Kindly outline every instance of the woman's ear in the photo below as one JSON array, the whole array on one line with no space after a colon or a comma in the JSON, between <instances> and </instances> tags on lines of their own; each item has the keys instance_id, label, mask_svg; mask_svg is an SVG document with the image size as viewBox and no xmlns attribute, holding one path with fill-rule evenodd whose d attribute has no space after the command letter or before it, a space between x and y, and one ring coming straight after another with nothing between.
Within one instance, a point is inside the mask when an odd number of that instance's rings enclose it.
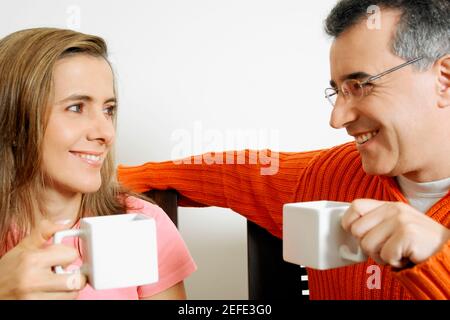
<instances>
[{"instance_id":1,"label":"woman's ear","mask_svg":"<svg viewBox=\"0 0 450 320\"><path fill-rule=\"evenodd\" d=\"M437 61L438 69L438 106L441 108L450 108L450 54L446 55Z\"/></svg>"}]
</instances>

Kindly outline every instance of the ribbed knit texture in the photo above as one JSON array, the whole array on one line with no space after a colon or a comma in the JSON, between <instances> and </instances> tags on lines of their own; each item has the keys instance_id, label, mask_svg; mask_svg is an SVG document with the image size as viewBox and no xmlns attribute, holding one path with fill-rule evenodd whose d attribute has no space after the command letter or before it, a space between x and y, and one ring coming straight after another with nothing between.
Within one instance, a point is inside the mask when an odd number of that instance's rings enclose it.
<instances>
[{"instance_id":1,"label":"ribbed knit texture","mask_svg":"<svg viewBox=\"0 0 450 320\"><path fill-rule=\"evenodd\" d=\"M142 192L153 189L176 189L180 194L179 206L216 206L230 208L266 229L275 236L282 238L282 208L284 203L325 200L350 202L359 198L369 198L378 200L407 202L394 179L386 177L368 175L363 171L360 157L353 142L326 150L322 150L300 153L279 153L279 171L274 175L261 175L261 168L268 165L250 164L249 158L256 154L247 150L245 164L205 164L200 156L187 158L189 163L177 164L171 161L156 163L149 162L140 166L130 167L118 166L118 176L121 183L135 191ZM450 299L450 246L446 245L437 255L412 268L396 272L388 266L381 266L381 289L368 289L367 281L372 274L367 267L377 264L372 260L351 266L323 271L308 268L310 299ZM426 214L448 228L450 224L450 191L446 197L433 206Z\"/></svg>"}]
</instances>

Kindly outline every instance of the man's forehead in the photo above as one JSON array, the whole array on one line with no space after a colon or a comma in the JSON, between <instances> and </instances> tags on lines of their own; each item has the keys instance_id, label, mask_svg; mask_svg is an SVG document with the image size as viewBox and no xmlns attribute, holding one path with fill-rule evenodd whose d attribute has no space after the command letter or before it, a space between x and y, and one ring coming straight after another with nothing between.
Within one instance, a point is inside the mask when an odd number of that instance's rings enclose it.
<instances>
[{"instance_id":1,"label":"man's forehead","mask_svg":"<svg viewBox=\"0 0 450 320\"><path fill-rule=\"evenodd\" d=\"M383 49L379 47L379 48L372 50L366 46L362 45L360 46L356 44L338 46L335 41L330 51L330 65L331 69L341 74L345 72L355 71L356 70L358 71L363 70L380 60L383 60L383 57L389 54L389 49L387 48Z\"/></svg>"},{"instance_id":2,"label":"man's forehead","mask_svg":"<svg viewBox=\"0 0 450 320\"><path fill-rule=\"evenodd\" d=\"M392 52L392 40L395 34L397 22L400 14L396 11L390 10L382 13L381 27L378 29L369 28L364 19L344 32L334 40L330 50L330 67L333 80L339 80L342 75L358 72L365 72L370 74L382 69L392 64L392 60L396 60L396 56Z\"/></svg>"}]
</instances>

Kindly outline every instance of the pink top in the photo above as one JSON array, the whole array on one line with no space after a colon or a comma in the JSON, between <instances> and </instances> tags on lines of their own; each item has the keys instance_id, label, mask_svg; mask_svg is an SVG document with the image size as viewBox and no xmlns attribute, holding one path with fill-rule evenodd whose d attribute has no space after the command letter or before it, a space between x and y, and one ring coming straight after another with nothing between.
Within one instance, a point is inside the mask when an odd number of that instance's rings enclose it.
<instances>
[{"instance_id":1,"label":"pink top","mask_svg":"<svg viewBox=\"0 0 450 320\"><path fill-rule=\"evenodd\" d=\"M153 204L135 197L128 197L127 201L127 205L135 208L126 213L141 213L146 215L155 219L157 231L159 281L153 284L136 287L132 287L106 290L94 290L88 283L78 296L78 300L130 300L148 297L163 291L182 281L195 271L197 267L177 229L173 223L163 210L157 206ZM72 238L68 237L63 239L63 243L77 248L78 238ZM82 260L80 258L67 268L69 270L82 265ZM79 229L79 221L73 228L74 229Z\"/></svg>"}]
</instances>

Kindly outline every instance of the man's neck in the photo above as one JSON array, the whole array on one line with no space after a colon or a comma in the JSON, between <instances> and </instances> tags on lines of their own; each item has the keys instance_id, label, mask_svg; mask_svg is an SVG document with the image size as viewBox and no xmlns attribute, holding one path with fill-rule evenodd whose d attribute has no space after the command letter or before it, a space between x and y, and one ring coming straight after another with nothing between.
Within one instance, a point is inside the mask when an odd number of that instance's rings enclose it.
<instances>
[{"instance_id":1,"label":"man's neck","mask_svg":"<svg viewBox=\"0 0 450 320\"><path fill-rule=\"evenodd\" d=\"M430 145L427 150L417 150L417 155L418 159L422 158L429 159L419 165L421 167L416 167L415 170L408 172L403 172L401 175L410 180L419 183L439 181L450 177L450 144L448 138L450 132L441 134L442 138L439 138L434 141L432 146ZM433 148L430 152L429 148ZM424 155L421 154L422 151Z\"/></svg>"},{"instance_id":2,"label":"man's neck","mask_svg":"<svg viewBox=\"0 0 450 320\"><path fill-rule=\"evenodd\" d=\"M450 177L450 169L449 162L447 162L446 165L440 166L437 164L433 166L428 170L418 170L402 174L406 178L410 180L418 183L422 183L438 181L445 179Z\"/></svg>"}]
</instances>

